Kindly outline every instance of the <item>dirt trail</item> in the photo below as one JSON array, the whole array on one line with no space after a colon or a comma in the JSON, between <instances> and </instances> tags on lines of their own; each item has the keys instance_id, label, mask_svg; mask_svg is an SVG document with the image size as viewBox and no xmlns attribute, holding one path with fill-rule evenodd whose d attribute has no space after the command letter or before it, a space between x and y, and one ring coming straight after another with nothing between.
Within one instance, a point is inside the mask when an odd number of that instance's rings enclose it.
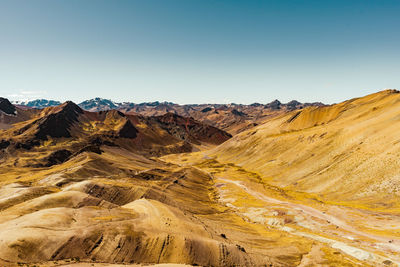
<instances>
[{"instance_id":1,"label":"dirt trail","mask_svg":"<svg viewBox=\"0 0 400 267\"><path fill-rule=\"evenodd\" d=\"M284 206L294 210L298 211L302 214L310 216L312 221L312 217L321 219L327 222L327 223L341 228L341 230L345 230L359 236L367 237L369 239L376 241L388 243L390 242L390 248L393 250L400 251L400 240L396 239L379 236L363 232L354 228L345 222L332 215L320 211L314 208L304 205L281 200L269 197L259 192L257 192L249 188L240 181L235 181L219 177L217 179L224 182L233 184L243 189L247 193L260 200L270 203ZM285 225L282 230L298 235L313 239L328 244L332 247L340 250L360 260L364 260L380 264L385 260L390 260L391 262L400 266L400 262L392 259L383 257L372 252L348 245L346 243L324 237L317 235L300 232ZM373 247L376 243L371 243Z\"/></svg>"},{"instance_id":2,"label":"dirt trail","mask_svg":"<svg viewBox=\"0 0 400 267\"><path fill-rule=\"evenodd\" d=\"M311 207L304 205L280 200L266 196L260 193L250 189L239 181L234 181L222 178L219 179L229 183L232 183L242 188L248 193L253 196L264 201L271 203L287 206L300 211L311 216L327 221L331 224L339 227L349 232L351 232L360 236L366 237L370 239L382 242L387 242L391 241L391 244L399 245L398 251L400 252L400 240L386 237L379 236L364 232L360 231L349 225L345 222L339 219L334 216Z\"/></svg>"}]
</instances>

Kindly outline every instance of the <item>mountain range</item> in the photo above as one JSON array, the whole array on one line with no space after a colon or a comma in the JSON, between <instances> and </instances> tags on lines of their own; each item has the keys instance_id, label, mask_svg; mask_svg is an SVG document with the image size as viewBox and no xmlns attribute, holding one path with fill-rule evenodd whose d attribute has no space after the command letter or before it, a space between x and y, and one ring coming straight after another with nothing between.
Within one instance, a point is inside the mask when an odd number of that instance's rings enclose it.
<instances>
[{"instance_id":1,"label":"mountain range","mask_svg":"<svg viewBox=\"0 0 400 267\"><path fill-rule=\"evenodd\" d=\"M199 266L395 266L400 264L400 164L399 160L400 93L396 90L386 90L332 105L289 103L211 105L179 105L171 103L120 104L100 99L85 102L85 108L70 101L41 109L13 104L5 98L0 99L0 266L97 266L161 264L173 264Z\"/></svg>"},{"instance_id":2,"label":"mountain range","mask_svg":"<svg viewBox=\"0 0 400 267\"><path fill-rule=\"evenodd\" d=\"M248 105L237 104L233 103L229 104L193 104L181 105L166 101L162 102L157 101L153 102L143 102L138 104L131 102L117 102L107 99L97 97L92 99L84 101L78 104L82 108L89 111L100 111L112 109L125 109L143 107L153 107L164 106L168 107L181 106L193 107L202 106L208 106L212 107L217 108L224 106L254 106L263 106L266 108L278 109L282 108L295 109L300 107L311 106L320 106L325 105L321 102L307 103L301 103L295 100L293 100L285 104L282 103L278 100L274 100L273 102L266 104L255 103ZM42 99L35 99L37 100L21 101L13 101L12 103L16 105L25 106L33 108L42 109L48 107L60 105L61 101Z\"/></svg>"},{"instance_id":3,"label":"mountain range","mask_svg":"<svg viewBox=\"0 0 400 267\"><path fill-rule=\"evenodd\" d=\"M182 105L169 102L148 102L137 104L129 102L118 103L111 100L98 98L84 101L78 104L82 109L93 112L104 111L114 109L129 114L138 114L146 116L156 116L163 115L167 113L172 113L186 117L192 117L197 120L202 122L227 131L234 134L245 129L250 128L262 121L265 117L277 111L284 111L297 109L309 106L324 106L321 102L311 103L301 103L295 100L289 102L284 104L277 100L267 104L254 103L249 105L237 104L190 104ZM48 107L60 105L61 102L53 100L38 99L33 101L13 103L22 108L29 108L42 109Z\"/></svg>"}]
</instances>

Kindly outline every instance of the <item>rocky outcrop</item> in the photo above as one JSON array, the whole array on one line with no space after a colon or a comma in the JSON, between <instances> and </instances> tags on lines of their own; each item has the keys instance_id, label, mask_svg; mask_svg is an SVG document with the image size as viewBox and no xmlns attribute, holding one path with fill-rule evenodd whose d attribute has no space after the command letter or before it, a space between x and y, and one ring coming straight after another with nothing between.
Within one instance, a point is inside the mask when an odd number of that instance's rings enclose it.
<instances>
[{"instance_id":1,"label":"rocky outcrop","mask_svg":"<svg viewBox=\"0 0 400 267\"><path fill-rule=\"evenodd\" d=\"M16 115L16 110L15 106L11 104L11 103L8 99L0 97L0 111L8 115Z\"/></svg>"}]
</instances>

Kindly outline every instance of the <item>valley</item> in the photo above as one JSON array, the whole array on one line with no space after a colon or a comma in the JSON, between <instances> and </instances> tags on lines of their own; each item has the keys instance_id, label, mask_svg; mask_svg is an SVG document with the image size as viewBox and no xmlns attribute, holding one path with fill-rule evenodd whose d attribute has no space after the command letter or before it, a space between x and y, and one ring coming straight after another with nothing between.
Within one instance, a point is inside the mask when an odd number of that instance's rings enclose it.
<instances>
[{"instance_id":1,"label":"valley","mask_svg":"<svg viewBox=\"0 0 400 267\"><path fill-rule=\"evenodd\" d=\"M206 118L214 121L212 126L194 116L179 115L173 112L153 113L148 106L146 115L127 111L115 110L87 111L72 102L42 109L21 109L4 100L0 106L2 116L0 138L0 266L85 266L175 264L200 266L400 266L400 198L398 169L399 139L397 132L400 110L400 94L394 90L388 90L333 105L312 105L290 108L274 109L268 106L246 107L246 114L264 114L244 121L221 113Z\"/></svg>"},{"instance_id":2,"label":"valley","mask_svg":"<svg viewBox=\"0 0 400 267\"><path fill-rule=\"evenodd\" d=\"M219 193L219 201L233 210L247 222L264 225L269 228L276 229L298 236L302 236L327 245L361 261L368 262L373 266L399 264L400 236L388 230L385 234L375 232L383 225L397 226L400 218L397 214L390 215L335 205L317 200L311 195L292 192L263 183L258 175L231 164L222 164L214 160L206 160L195 163L195 167L203 170L213 177ZM176 162L182 162L186 165L188 159L180 157ZM374 227L364 227L371 223L378 224ZM363 224L364 219L368 217L368 224ZM354 225L365 226L359 228Z\"/></svg>"}]
</instances>

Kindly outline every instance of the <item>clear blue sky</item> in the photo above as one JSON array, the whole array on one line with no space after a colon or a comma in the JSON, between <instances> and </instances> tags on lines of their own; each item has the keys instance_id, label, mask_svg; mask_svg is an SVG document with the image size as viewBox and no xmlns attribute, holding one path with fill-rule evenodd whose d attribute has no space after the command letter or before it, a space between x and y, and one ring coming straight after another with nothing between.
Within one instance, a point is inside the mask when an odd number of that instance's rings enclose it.
<instances>
[{"instance_id":1,"label":"clear blue sky","mask_svg":"<svg viewBox=\"0 0 400 267\"><path fill-rule=\"evenodd\" d=\"M400 88L400 1L338 0L298 1L282 0L257 1L159 0L128 1L118 0L34 0L0 0L0 95L11 99L26 98L43 98L79 101L95 97L110 98L117 101L171 101L179 103L230 102L244 103L269 102L277 98L281 100L320 101L331 103L366 94L386 88Z\"/></svg>"}]
</instances>

